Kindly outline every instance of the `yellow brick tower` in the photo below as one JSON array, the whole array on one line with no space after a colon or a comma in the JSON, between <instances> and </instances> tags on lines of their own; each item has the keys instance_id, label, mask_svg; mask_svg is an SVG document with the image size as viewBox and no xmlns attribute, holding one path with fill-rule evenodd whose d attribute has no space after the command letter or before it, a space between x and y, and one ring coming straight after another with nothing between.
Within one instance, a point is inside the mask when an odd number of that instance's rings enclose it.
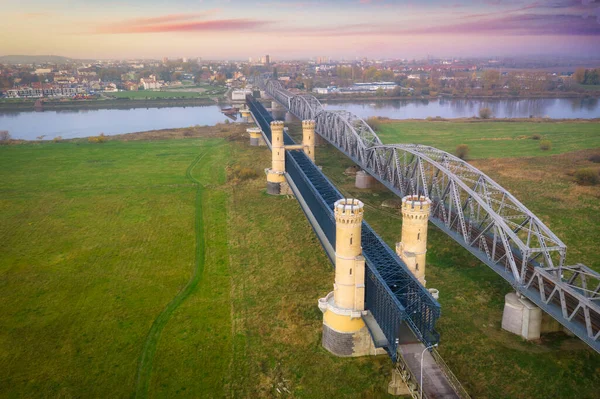
<instances>
[{"instance_id":1,"label":"yellow brick tower","mask_svg":"<svg viewBox=\"0 0 600 399\"><path fill-rule=\"evenodd\" d=\"M281 193L281 184L285 182L285 151L283 135L284 126L284 122L278 121L273 121L271 124L272 168L267 171L267 191L269 194L278 195Z\"/></svg>"},{"instance_id":2,"label":"yellow brick tower","mask_svg":"<svg viewBox=\"0 0 600 399\"><path fill-rule=\"evenodd\" d=\"M425 274L426 251L427 243L428 220L430 212L431 201L428 197L413 195L415 196L407 196L402 199L402 213L403 217L401 242L396 244L396 251L398 255L407 265L409 269L413 274L424 286L426 285Z\"/></svg>"},{"instance_id":3,"label":"yellow brick tower","mask_svg":"<svg viewBox=\"0 0 600 399\"><path fill-rule=\"evenodd\" d=\"M302 120L304 152L314 163L315 159L314 153L315 147L315 120Z\"/></svg>"},{"instance_id":4,"label":"yellow brick tower","mask_svg":"<svg viewBox=\"0 0 600 399\"><path fill-rule=\"evenodd\" d=\"M335 277L334 291L319 300L319 307L323 313L323 333L322 344L325 349L338 356L347 357L361 356L378 353L375 348L372 339L362 318L365 313L365 260L362 255L361 238L361 229L363 217L363 203L355 199L343 199L337 201L334 205L335 218L336 222Z\"/></svg>"}]
</instances>

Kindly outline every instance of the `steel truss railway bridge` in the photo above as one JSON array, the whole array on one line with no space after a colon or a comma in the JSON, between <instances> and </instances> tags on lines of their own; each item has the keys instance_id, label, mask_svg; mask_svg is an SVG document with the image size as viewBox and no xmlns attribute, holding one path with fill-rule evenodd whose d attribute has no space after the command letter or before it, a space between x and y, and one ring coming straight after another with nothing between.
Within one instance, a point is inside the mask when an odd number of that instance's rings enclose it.
<instances>
[{"instance_id":1,"label":"steel truss railway bridge","mask_svg":"<svg viewBox=\"0 0 600 399\"><path fill-rule=\"evenodd\" d=\"M430 221L512 285L515 291L523 295L594 349L600 353L600 274L582 264L565 265L567 246L537 217L505 189L470 164L448 153L432 147L412 144L385 145L364 120L348 112L325 110L316 97L306 94L295 94L283 88L279 81L263 77L259 83L269 96L300 120L315 119L317 133L399 197L422 194L432 200ZM365 222L362 229L363 251L367 266L365 307L373 316L385 336L379 343L395 361L400 329L407 324L418 339L427 347L440 341L434 326L440 315L440 306L411 273L403 262ZM334 201L344 198L302 151L289 151L286 155L285 164L290 183L329 257L333 262L335 241ZM269 144L272 117L260 103L248 96L248 104ZM295 143L287 133L284 138L286 146Z\"/></svg>"}]
</instances>

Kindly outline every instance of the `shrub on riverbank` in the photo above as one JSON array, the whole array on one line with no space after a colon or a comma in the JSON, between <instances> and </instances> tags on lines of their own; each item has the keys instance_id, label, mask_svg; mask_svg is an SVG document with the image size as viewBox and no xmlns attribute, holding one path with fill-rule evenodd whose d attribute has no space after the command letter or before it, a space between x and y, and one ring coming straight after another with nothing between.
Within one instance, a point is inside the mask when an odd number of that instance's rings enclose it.
<instances>
[{"instance_id":1,"label":"shrub on riverbank","mask_svg":"<svg viewBox=\"0 0 600 399\"><path fill-rule=\"evenodd\" d=\"M492 112L490 108L484 107L486 108L482 108L479 110L479 114L480 118L485 119L490 119L492 116Z\"/></svg>"},{"instance_id":2,"label":"shrub on riverbank","mask_svg":"<svg viewBox=\"0 0 600 399\"><path fill-rule=\"evenodd\" d=\"M366 122L371 128L374 132L376 132L380 130L381 126L381 122L379 118L377 117L369 117Z\"/></svg>"},{"instance_id":3,"label":"shrub on riverbank","mask_svg":"<svg viewBox=\"0 0 600 399\"><path fill-rule=\"evenodd\" d=\"M600 181L600 177L594 169L587 168L585 169L580 169L575 172L574 177L577 184L582 185L597 185Z\"/></svg>"},{"instance_id":4,"label":"shrub on riverbank","mask_svg":"<svg viewBox=\"0 0 600 399\"><path fill-rule=\"evenodd\" d=\"M103 134L105 133L102 133L98 136L92 136L88 138L88 142L93 143L103 143L107 141L109 139Z\"/></svg>"},{"instance_id":5,"label":"shrub on riverbank","mask_svg":"<svg viewBox=\"0 0 600 399\"><path fill-rule=\"evenodd\" d=\"M540 142L540 149L544 151L548 151L552 149L552 145L551 141L548 140L544 140Z\"/></svg>"},{"instance_id":6,"label":"shrub on riverbank","mask_svg":"<svg viewBox=\"0 0 600 399\"><path fill-rule=\"evenodd\" d=\"M460 158L461 159L466 160L468 156L468 154L470 150L468 145L464 144L461 144L456 147L456 151L455 152L456 156Z\"/></svg>"}]
</instances>

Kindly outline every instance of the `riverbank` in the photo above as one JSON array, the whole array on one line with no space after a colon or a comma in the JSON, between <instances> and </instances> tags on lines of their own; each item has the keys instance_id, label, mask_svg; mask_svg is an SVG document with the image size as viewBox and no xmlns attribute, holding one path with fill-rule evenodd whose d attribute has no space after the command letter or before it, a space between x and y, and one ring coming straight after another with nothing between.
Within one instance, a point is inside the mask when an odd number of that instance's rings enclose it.
<instances>
[{"instance_id":1,"label":"riverbank","mask_svg":"<svg viewBox=\"0 0 600 399\"><path fill-rule=\"evenodd\" d=\"M86 100L50 101L44 102L41 108L35 108L35 101L26 100L18 101L0 101L0 112L7 111L11 111L58 110L101 109L120 109L143 108L158 108L175 107L198 106L221 104L226 104L225 99L215 98L196 98L174 99L159 99L134 99L96 100Z\"/></svg>"},{"instance_id":2,"label":"riverbank","mask_svg":"<svg viewBox=\"0 0 600 399\"><path fill-rule=\"evenodd\" d=\"M482 95L449 95L445 94L431 95L405 96L355 96L344 96L340 97L336 96L318 95L314 96L323 103L360 102L382 102L392 100L411 101L434 100L442 99L451 100L529 100L552 99L575 99L600 98L600 88L596 91L560 93L548 93L534 94L522 96L504 95L494 95L490 96Z\"/></svg>"}]
</instances>

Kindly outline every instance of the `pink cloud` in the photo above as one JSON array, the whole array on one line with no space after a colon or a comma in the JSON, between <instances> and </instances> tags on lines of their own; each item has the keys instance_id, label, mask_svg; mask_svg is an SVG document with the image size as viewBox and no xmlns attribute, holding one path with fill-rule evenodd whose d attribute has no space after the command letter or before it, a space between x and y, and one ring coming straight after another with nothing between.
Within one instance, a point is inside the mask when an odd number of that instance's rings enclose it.
<instances>
[{"instance_id":1,"label":"pink cloud","mask_svg":"<svg viewBox=\"0 0 600 399\"><path fill-rule=\"evenodd\" d=\"M240 31L252 29L270 24L272 22L268 21L245 19L224 19L222 20L214 20L170 23L134 25L118 25L120 26L111 25L98 28L96 33L116 34L143 33L180 32L220 31Z\"/></svg>"}]
</instances>

